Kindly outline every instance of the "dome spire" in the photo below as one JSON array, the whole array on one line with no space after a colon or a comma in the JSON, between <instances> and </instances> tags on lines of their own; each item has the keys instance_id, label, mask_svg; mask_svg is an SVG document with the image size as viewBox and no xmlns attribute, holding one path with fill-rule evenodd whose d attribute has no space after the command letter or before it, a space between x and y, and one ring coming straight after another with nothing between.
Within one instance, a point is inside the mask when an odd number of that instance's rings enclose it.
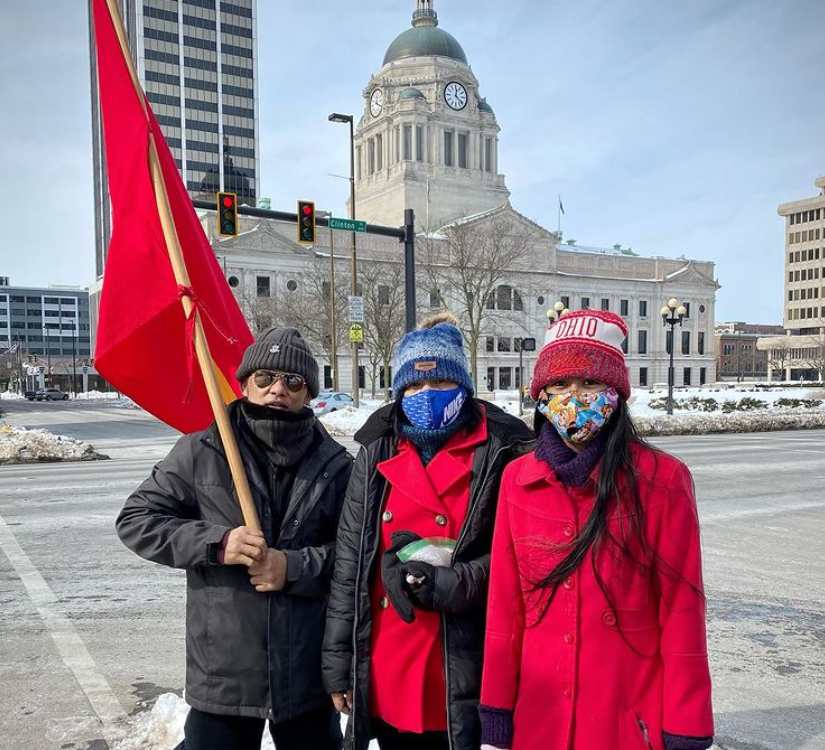
<instances>
[{"instance_id":1,"label":"dome spire","mask_svg":"<svg viewBox=\"0 0 825 750\"><path fill-rule=\"evenodd\" d=\"M437 14L433 7L434 0L416 0L416 9L413 13L412 20L412 27L427 26L433 27L438 26Z\"/></svg>"}]
</instances>

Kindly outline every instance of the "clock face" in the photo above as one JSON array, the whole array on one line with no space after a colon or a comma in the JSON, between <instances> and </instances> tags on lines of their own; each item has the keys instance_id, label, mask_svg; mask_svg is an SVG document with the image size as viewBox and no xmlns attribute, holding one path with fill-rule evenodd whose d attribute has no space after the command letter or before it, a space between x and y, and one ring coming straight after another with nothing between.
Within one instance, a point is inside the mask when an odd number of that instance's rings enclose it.
<instances>
[{"instance_id":1,"label":"clock face","mask_svg":"<svg viewBox=\"0 0 825 750\"><path fill-rule=\"evenodd\" d=\"M377 117L381 113L383 106L383 93L381 89L376 89L372 94L370 101L370 111L373 117Z\"/></svg>"},{"instance_id":2,"label":"clock face","mask_svg":"<svg viewBox=\"0 0 825 750\"><path fill-rule=\"evenodd\" d=\"M445 100L448 106L454 110L459 111L466 107L468 99L467 91L463 85L457 82L451 82L446 87L444 93Z\"/></svg>"}]
</instances>

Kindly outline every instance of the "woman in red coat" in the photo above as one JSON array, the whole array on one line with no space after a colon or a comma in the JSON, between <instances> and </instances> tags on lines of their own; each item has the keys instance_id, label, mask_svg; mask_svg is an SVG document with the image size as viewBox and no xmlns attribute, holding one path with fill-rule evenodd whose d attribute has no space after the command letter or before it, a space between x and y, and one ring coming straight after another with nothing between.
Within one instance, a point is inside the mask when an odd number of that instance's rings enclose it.
<instances>
[{"instance_id":1,"label":"woman in red coat","mask_svg":"<svg viewBox=\"0 0 825 750\"><path fill-rule=\"evenodd\" d=\"M629 376L620 345L628 332L621 318L607 311L572 312L550 327L533 375L532 394L537 403L535 451L511 463L503 474L493 545L481 703L482 747L521 750L704 750L712 745L713 730L698 519L690 472L679 460L646 444L638 437L628 414Z\"/></svg>"}]
</instances>

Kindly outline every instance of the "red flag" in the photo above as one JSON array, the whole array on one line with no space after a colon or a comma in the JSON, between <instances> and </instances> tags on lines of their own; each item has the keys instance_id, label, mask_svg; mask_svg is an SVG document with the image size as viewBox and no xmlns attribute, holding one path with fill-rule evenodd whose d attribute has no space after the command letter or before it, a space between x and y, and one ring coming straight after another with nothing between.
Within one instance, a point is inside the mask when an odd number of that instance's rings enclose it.
<instances>
[{"instance_id":1,"label":"red flag","mask_svg":"<svg viewBox=\"0 0 825 750\"><path fill-rule=\"evenodd\" d=\"M155 416L185 433L206 428L214 417L193 347L194 311L187 320L180 296L190 296L201 318L222 394L227 403L241 394L234 373L253 338L201 226L159 126L144 95L136 89L105 0L94 0L94 19L100 99L103 118L109 186L113 215L113 232L104 273L95 354L95 367L109 382ZM177 284L159 215L156 192L150 169L150 133L153 137L171 212L190 282L188 287Z\"/></svg>"}]
</instances>

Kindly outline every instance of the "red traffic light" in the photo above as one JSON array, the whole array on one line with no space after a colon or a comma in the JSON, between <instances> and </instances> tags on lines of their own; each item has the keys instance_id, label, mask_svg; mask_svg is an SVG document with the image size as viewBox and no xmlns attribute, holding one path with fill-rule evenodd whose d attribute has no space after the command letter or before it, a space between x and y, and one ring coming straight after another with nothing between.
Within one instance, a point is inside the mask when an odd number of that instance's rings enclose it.
<instances>
[{"instance_id":1,"label":"red traffic light","mask_svg":"<svg viewBox=\"0 0 825 750\"><path fill-rule=\"evenodd\" d=\"M303 209L303 214L306 216L310 216L312 212L312 207L309 205L304 205L302 211Z\"/></svg>"},{"instance_id":2,"label":"red traffic light","mask_svg":"<svg viewBox=\"0 0 825 750\"><path fill-rule=\"evenodd\" d=\"M217 197L218 223L218 232L220 237L237 236L238 232L237 197L234 193L222 192L218 192Z\"/></svg>"},{"instance_id":3,"label":"red traffic light","mask_svg":"<svg viewBox=\"0 0 825 750\"><path fill-rule=\"evenodd\" d=\"M311 201L307 201L299 200L297 209L298 239L299 242L305 244L314 244L316 241L316 220L315 203Z\"/></svg>"},{"instance_id":4,"label":"red traffic light","mask_svg":"<svg viewBox=\"0 0 825 750\"><path fill-rule=\"evenodd\" d=\"M234 202L234 199L230 196L225 195L223 198L223 205L228 208L233 206Z\"/></svg>"}]
</instances>

